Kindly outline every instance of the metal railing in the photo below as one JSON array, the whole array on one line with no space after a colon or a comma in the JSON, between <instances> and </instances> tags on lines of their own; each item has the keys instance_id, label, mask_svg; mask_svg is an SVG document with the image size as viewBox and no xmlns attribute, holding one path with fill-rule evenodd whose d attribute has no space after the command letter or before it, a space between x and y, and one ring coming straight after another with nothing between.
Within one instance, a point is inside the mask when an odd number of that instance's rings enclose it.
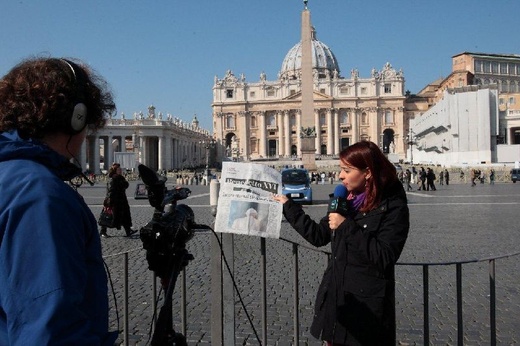
<instances>
[{"instance_id":1,"label":"metal railing","mask_svg":"<svg viewBox=\"0 0 520 346\"><path fill-rule=\"evenodd\" d=\"M498 256L471 260L429 263L417 262L399 262L396 266L422 266L423 300L423 345L430 345L430 277L429 268L435 266L456 266L456 289L457 345L464 345L464 332L462 276L463 265L471 263L488 262L489 270L489 302L490 306L489 313L489 325L490 345L497 345L496 306L496 285L495 268L497 260L520 255L518 252ZM330 252L286 239L280 237L281 241L289 243L292 247L293 297L293 337L292 344L300 345L300 303L299 254L300 248L320 253L330 258ZM268 345L267 300L267 255L265 238L260 238L261 304L261 312L262 328L260 333L262 345ZM123 314L122 345L129 345L129 300L128 279L129 275L128 254L141 249L136 249L103 257L107 259L122 256L123 265ZM187 328L187 320L186 275L184 269L180 275L180 283L175 290L180 290L181 328L181 333L186 336ZM157 288L155 275L150 273L152 284L152 310L157 312ZM219 336L211 335L211 344L216 345L223 344L222 331ZM225 321L211 321L212 325L219 325L223 330L235 327L233 318L233 325L225 325ZM225 309L221 301L218 308ZM212 317L224 315L218 313L214 315L212 311ZM216 287L212 283L212 289ZM232 304L236 303L233 298Z\"/></svg>"},{"instance_id":2,"label":"metal railing","mask_svg":"<svg viewBox=\"0 0 520 346\"><path fill-rule=\"evenodd\" d=\"M489 262L489 297L490 307L489 311L490 315L490 345L497 345L496 322L496 289L495 270L496 260L520 255L520 252L498 256L478 259L460 261L429 263L400 262L396 265L405 266L422 266L423 296L423 331L424 345L429 345L430 340L429 293L429 268L433 266L450 266L454 265L456 268L456 284L457 328L457 345L462 346L464 342L463 302L462 279L462 265L472 263L485 262Z\"/></svg>"}]
</instances>

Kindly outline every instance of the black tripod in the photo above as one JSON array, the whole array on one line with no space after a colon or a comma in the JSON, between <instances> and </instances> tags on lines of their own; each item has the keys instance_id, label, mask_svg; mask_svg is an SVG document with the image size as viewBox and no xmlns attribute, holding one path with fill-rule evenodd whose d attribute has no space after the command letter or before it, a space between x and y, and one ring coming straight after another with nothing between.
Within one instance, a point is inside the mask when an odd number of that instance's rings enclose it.
<instances>
[{"instance_id":1,"label":"black tripod","mask_svg":"<svg viewBox=\"0 0 520 346\"><path fill-rule=\"evenodd\" d=\"M161 277L161 283L162 287L165 292L164 303L160 310L155 330L151 342L151 346L183 346L187 345L185 336L180 333L176 333L173 327L172 302L172 296L177 279L180 272L194 257L183 247L181 248L174 248L172 257L170 261L170 277Z\"/></svg>"}]
</instances>

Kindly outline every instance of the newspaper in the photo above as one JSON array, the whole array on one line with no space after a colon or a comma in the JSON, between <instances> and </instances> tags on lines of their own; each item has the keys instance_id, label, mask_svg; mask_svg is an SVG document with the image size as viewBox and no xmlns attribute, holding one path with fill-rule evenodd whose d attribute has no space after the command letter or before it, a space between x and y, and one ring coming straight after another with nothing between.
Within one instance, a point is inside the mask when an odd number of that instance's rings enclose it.
<instances>
[{"instance_id":1,"label":"newspaper","mask_svg":"<svg viewBox=\"0 0 520 346\"><path fill-rule=\"evenodd\" d=\"M215 227L215 231L223 233L232 233L273 238L279 238L282 218L282 204L272 199L272 194L281 194L281 172L262 164L248 163L223 162L222 175L220 181L220 188Z\"/></svg>"}]
</instances>

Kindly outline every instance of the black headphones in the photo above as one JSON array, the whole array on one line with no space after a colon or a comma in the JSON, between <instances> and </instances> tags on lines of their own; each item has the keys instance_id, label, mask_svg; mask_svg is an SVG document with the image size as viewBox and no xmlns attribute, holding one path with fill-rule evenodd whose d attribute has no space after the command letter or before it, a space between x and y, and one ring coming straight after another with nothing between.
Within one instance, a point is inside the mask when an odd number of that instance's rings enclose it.
<instances>
[{"instance_id":1,"label":"black headphones","mask_svg":"<svg viewBox=\"0 0 520 346\"><path fill-rule=\"evenodd\" d=\"M79 133L86 127L87 123L87 108L84 102L85 100L85 95L87 79L86 75L83 69L74 63L68 60L64 59L59 59L62 61L70 68L74 77L76 86L76 96L74 108L69 121L67 123L67 130L70 134L74 135Z\"/></svg>"}]
</instances>

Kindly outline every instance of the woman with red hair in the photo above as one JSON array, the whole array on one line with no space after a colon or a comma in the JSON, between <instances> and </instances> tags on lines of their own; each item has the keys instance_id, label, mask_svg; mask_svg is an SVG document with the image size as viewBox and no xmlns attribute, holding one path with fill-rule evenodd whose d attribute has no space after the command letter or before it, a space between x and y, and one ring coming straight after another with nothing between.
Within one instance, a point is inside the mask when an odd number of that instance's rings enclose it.
<instances>
[{"instance_id":1,"label":"woman with red hair","mask_svg":"<svg viewBox=\"0 0 520 346\"><path fill-rule=\"evenodd\" d=\"M406 242L409 229L409 213L405 191L397 176L395 167L384 155L376 144L368 141L362 141L349 146L340 153L340 172L339 177L347 191L347 210L341 213L331 212L318 223L305 214L301 206L282 195L277 195L273 198L282 203L284 215L293 228L309 242L315 246L331 245L332 255L318 291L315 306L315 314L310 333L330 345L396 345L395 302L395 283L394 268Z\"/></svg>"}]
</instances>

